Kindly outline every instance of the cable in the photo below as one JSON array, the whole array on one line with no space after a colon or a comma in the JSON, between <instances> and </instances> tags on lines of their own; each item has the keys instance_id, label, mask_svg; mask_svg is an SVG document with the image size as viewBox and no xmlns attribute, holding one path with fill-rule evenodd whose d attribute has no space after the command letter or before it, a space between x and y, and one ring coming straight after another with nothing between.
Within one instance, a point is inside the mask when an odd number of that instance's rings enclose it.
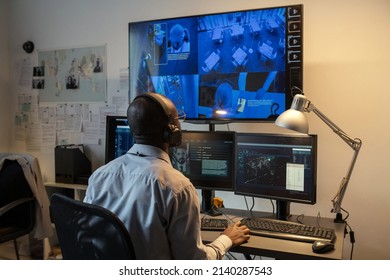
<instances>
[{"instance_id":1,"label":"cable","mask_svg":"<svg viewBox=\"0 0 390 280\"><path fill-rule=\"evenodd\" d=\"M233 219L237 218L237 216L231 217L226 214L227 213L222 213L222 214L229 222L234 223L235 223L235 220Z\"/></svg>"},{"instance_id":2,"label":"cable","mask_svg":"<svg viewBox=\"0 0 390 280\"><path fill-rule=\"evenodd\" d=\"M354 259L353 258L354 247L355 239L355 234L350 225L348 224L347 219L348 219L350 214L349 213L348 211L341 207L340 206L340 210L344 212L346 215L346 217L342 219L346 226L345 231L345 235L348 234L349 234L350 238L351 248L350 256L350 260ZM348 231L349 228L349 233Z\"/></svg>"},{"instance_id":3,"label":"cable","mask_svg":"<svg viewBox=\"0 0 390 280\"><path fill-rule=\"evenodd\" d=\"M272 207L272 214L275 215L275 207L274 203L272 199L270 199L270 200Z\"/></svg>"},{"instance_id":4,"label":"cable","mask_svg":"<svg viewBox=\"0 0 390 280\"><path fill-rule=\"evenodd\" d=\"M346 227L345 231L347 235L348 233L347 227L348 229L349 227L349 233L350 237L351 247L350 260L354 259L353 258L354 245L355 241L355 236L354 232L351 227L347 222L345 222L346 226Z\"/></svg>"},{"instance_id":5,"label":"cable","mask_svg":"<svg viewBox=\"0 0 390 280\"><path fill-rule=\"evenodd\" d=\"M248 201L247 203L247 198L245 195L244 198L247 210L249 211L252 219L254 218L253 215L252 211L254 207L255 204L254 197L250 197L252 198L252 205L249 209Z\"/></svg>"},{"instance_id":6,"label":"cable","mask_svg":"<svg viewBox=\"0 0 390 280\"><path fill-rule=\"evenodd\" d=\"M296 217L296 221L301 224L303 224L303 223L300 219L300 218L304 218L304 214L301 214Z\"/></svg>"},{"instance_id":7,"label":"cable","mask_svg":"<svg viewBox=\"0 0 390 280\"><path fill-rule=\"evenodd\" d=\"M229 250L225 255L226 258L230 260L233 260L231 259L236 260L237 260L237 259Z\"/></svg>"},{"instance_id":8,"label":"cable","mask_svg":"<svg viewBox=\"0 0 390 280\"><path fill-rule=\"evenodd\" d=\"M321 227L320 224L321 215L319 211L317 214L317 220L316 218L317 224L318 225L316 226Z\"/></svg>"},{"instance_id":9,"label":"cable","mask_svg":"<svg viewBox=\"0 0 390 280\"><path fill-rule=\"evenodd\" d=\"M347 216L342 220L345 222L347 221L345 220L347 220L349 216L349 212L344 209L345 208L340 207L341 210L346 213Z\"/></svg>"}]
</instances>

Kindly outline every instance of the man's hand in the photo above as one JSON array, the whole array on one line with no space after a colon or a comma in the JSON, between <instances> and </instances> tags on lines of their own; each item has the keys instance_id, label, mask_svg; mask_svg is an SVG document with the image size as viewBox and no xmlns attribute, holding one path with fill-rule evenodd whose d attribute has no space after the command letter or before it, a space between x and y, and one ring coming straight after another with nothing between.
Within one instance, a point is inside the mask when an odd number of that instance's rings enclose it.
<instances>
[{"instance_id":1,"label":"man's hand","mask_svg":"<svg viewBox=\"0 0 390 280\"><path fill-rule=\"evenodd\" d=\"M236 246L240 245L245 242L250 238L249 234L250 230L245 226L241 226L241 222L239 221L235 223L230 225L229 226L229 227L224 230L222 234L226 235L227 236L232 240L233 246L233 247Z\"/></svg>"}]
</instances>

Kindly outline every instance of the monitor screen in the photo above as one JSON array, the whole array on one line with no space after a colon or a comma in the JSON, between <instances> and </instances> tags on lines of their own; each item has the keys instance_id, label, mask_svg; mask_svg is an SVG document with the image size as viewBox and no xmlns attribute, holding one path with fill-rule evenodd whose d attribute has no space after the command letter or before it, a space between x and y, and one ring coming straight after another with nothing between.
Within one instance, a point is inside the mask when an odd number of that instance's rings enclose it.
<instances>
[{"instance_id":1,"label":"monitor screen","mask_svg":"<svg viewBox=\"0 0 390 280\"><path fill-rule=\"evenodd\" d=\"M123 116L107 116L106 121L106 135L105 160L105 164L112 160L124 154L131 148L134 143L134 141L127 121L127 117Z\"/></svg>"},{"instance_id":2,"label":"monitor screen","mask_svg":"<svg viewBox=\"0 0 390 280\"><path fill-rule=\"evenodd\" d=\"M271 134L249 133L236 133L236 165L235 192L236 194L256 197L274 199L280 202L294 202L312 204L316 204L316 177L317 155L317 135L289 134Z\"/></svg>"},{"instance_id":3,"label":"monitor screen","mask_svg":"<svg viewBox=\"0 0 390 280\"><path fill-rule=\"evenodd\" d=\"M234 177L234 158L235 136L235 132L205 131L182 131L182 141L181 145L170 149L170 157L174 167L188 177L196 188L205 190L218 190L233 191Z\"/></svg>"},{"instance_id":4,"label":"monitor screen","mask_svg":"<svg viewBox=\"0 0 390 280\"><path fill-rule=\"evenodd\" d=\"M129 100L142 93L155 92L166 96L171 99L179 111L185 111L187 121L197 123L213 123L234 121L238 122L261 121L274 121L278 115L290 107L292 100L292 92L294 86L302 89L303 53L303 5L288 6L200 15L129 23Z\"/></svg>"}]
</instances>

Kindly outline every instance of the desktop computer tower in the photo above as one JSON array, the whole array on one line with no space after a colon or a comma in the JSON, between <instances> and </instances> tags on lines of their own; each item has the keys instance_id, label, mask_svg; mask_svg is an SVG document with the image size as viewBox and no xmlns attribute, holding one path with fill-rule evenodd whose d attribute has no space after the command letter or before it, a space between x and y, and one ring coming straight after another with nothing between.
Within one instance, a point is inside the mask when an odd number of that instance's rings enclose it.
<instances>
[{"instance_id":1,"label":"desktop computer tower","mask_svg":"<svg viewBox=\"0 0 390 280\"><path fill-rule=\"evenodd\" d=\"M66 183L73 184L77 183L82 184L87 184L87 179L91 174L91 163L89 159L85 156L83 145L62 145L55 147L55 181L59 183Z\"/></svg>"}]
</instances>

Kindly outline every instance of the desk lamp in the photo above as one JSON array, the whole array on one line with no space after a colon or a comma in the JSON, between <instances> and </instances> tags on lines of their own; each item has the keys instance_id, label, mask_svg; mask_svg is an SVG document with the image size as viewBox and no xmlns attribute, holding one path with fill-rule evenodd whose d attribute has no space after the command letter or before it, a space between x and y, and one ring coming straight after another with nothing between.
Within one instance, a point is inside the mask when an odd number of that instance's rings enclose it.
<instances>
[{"instance_id":1,"label":"desk lamp","mask_svg":"<svg viewBox=\"0 0 390 280\"><path fill-rule=\"evenodd\" d=\"M332 200L333 206L332 213L336 213L336 217L333 222L344 222L341 211L342 209L341 205L344 196L360 149L362 144L361 140L357 138L353 139L350 137L319 110L304 96L302 91L296 87L292 88L301 92L301 93L295 95L290 109L289 109L283 113L276 119L275 124L279 126L299 132L307 134L309 129L308 122L303 112L313 112L341 138L354 150L354 152L351 163L349 167L346 175L342 180L336 194Z\"/></svg>"}]
</instances>

